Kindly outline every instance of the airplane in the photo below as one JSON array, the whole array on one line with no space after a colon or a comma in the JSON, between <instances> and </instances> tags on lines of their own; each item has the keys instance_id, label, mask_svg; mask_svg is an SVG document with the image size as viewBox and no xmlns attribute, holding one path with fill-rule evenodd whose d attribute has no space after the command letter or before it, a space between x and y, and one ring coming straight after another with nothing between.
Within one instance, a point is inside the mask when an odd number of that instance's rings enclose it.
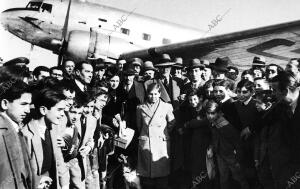
<instances>
[{"instance_id":1,"label":"airplane","mask_svg":"<svg viewBox=\"0 0 300 189\"><path fill-rule=\"evenodd\" d=\"M1 15L1 22L5 29L20 38L30 43L52 51L59 56L59 64L63 58L73 59L73 61L99 59L107 59L114 62L119 59L129 60L130 58L137 57L147 60L157 61L161 54L167 53L172 57L182 57L186 61L192 58L197 58L206 59L212 62L218 57L229 56L233 63L241 69L244 69L251 63L254 56L264 56L268 58L268 62L283 65L291 58L300 56L300 20L269 26L210 37L202 37L204 32L190 28L137 14L133 10L129 12L93 3L77 0L32 0L23 8L14 8L3 11Z\"/></svg>"}]
</instances>

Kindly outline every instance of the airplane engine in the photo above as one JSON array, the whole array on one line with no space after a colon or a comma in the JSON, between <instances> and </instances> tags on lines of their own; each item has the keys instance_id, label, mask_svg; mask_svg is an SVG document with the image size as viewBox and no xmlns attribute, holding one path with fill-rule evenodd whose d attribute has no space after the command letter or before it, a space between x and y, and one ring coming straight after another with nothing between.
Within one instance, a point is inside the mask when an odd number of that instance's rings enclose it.
<instances>
[{"instance_id":1,"label":"airplane engine","mask_svg":"<svg viewBox=\"0 0 300 189\"><path fill-rule=\"evenodd\" d=\"M105 34L95 30L91 29L90 32L84 31L75 30L70 32L68 40L68 44L65 50L66 55L72 57L76 60L85 60L91 58L97 58L104 57L114 59L118 59L121 54L127 52L140 49L141 47L136 46L131 42L127 41L124 39L109 35L110 34Z\"/></svg>"}]
</instances>

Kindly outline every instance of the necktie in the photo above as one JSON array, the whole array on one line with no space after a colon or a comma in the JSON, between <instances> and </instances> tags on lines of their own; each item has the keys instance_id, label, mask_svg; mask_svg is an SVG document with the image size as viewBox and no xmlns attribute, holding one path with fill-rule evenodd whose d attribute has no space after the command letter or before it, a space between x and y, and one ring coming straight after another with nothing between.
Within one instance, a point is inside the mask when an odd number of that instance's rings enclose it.
<instances>
[{"instance_id":1,"label":"necktie","mask_svg":"<svg viewBox=\"0 0 300 189\"><path fill-rule=\"evenodd\" d=\"M169 84L167 78L165 78L164 81L164 85L168 87Z\"/></svg>"}]
</instances>

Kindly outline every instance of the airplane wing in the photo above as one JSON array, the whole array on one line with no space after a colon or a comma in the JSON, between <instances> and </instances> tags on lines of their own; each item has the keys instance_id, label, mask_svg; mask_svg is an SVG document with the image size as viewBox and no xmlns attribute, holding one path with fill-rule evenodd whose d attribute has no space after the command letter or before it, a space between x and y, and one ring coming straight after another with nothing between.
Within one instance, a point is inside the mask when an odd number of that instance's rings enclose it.
<instances>
[{"instance_id":1,"label":"airplane wing","mask_svg":"<svg viewBox=\"0 0 300 189\"><path fill-rule=\"evenodd\" d=\"M139 57L148 60L155 61L160 54L167 53L174 57L181 57L185 60L192 58L208 59L210 62L214 62L217 57L229 56L235 66L242 70L247 69L252 62L254 56L260 55L266 57L267 63L275 63L284 66L290 58L300 58L300 20L296 21L270 26L253 29L216 36L194 40L186 42L171 44L122 54L121 58L126 60L133 57Z\"/></svg>"}]
</instances>

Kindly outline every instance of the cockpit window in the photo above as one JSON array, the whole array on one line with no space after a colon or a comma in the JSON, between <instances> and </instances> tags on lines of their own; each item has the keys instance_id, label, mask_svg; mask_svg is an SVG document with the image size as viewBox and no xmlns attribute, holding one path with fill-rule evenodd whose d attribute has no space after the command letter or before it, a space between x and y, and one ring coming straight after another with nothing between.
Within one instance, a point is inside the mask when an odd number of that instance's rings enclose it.
<instances>
[{"instance_id":1,"label":"cockpit window","mask_svg":"<svg viewBox=\"0 0 300 189\"><path fill-rule=\"evenodd\" d=\"M31 1L33 2L29 2L26 7L27 9L38 10L39 10L42 4L42 2L37 2Z\"/></svg>"},{"instance_id":2,"label":"cockpit window","mask_svg":"<svg viewBox=\"0 0 300 189\"><path fill-rule=\"evenodd\" d=\"M51 4L43 3L41 8L42 12L47 12L51 13L52 9L52 5Z\"/></svg>"}]
</instances>

